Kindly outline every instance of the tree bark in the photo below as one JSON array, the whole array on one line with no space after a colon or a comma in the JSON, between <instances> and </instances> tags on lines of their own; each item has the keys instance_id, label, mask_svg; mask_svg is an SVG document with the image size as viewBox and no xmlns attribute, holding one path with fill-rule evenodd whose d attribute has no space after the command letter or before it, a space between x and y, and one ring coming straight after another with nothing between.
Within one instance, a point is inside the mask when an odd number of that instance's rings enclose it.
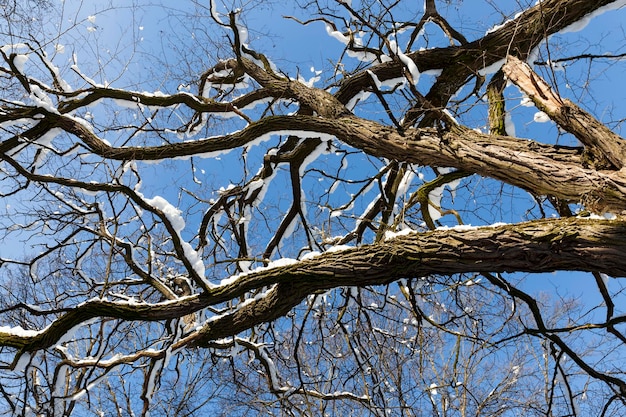
<instances>
[{"instance_id":1,"label":"tree bark","mask_svg":"<svg viewBox=\"0 0 626 417\"><path fill-rule=\"evenodd\" d=\"M623 168L626 160L626 143L623 138L613 132L601 122L568 99L563 99L539 76L525 63L510 55L503 69L508 78L520 88L525 94L529 96L538 108L543 111L564 130L573 134L585 147L590 156L586 161L588 165L603 168Z\"/></svg>"},{"instance_id":2,"label":"tree bark","mask_svg":"<svg viewBox=\"0 0 626 417\"><path fill-rule=\"evenodd\" d=\"M248 292L274 286L266 295L206 322L203 327L186 338L189 343L202 346L213 340L234 335L261 323L271 321L285 314L309 294L345 286L383 285L401 278L488 272L551 272L561 270L594 271L617 277L626 277L626 221L576 218L534 221L526 223L474 228L444 229L395 237L384 242L325 254L286 266L258 270L240 277L229 284L213 288L202 294L156 304L139 303L133 304L96 300L85 303L61 315L49 326L37 334L29 335L0 331L0 344L31 352L52 346L71 329L96 317L107 317L128 320L158 321L181 317L204 308L244 296Z\"/></svg>"}]
</instances>

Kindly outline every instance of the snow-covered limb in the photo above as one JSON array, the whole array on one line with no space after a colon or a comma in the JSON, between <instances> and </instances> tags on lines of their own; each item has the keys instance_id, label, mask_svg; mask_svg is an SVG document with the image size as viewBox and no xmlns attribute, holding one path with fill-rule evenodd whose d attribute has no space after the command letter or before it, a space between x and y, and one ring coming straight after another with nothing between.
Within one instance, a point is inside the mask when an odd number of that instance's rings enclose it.
<instances>
[{"instance_id":1,"label":"snow-covered limb","mask_svg":"<svg viewBox=\"0 0 626 417\"><path fill-rule=\"evenodd\" d=\"M564 261L575 262L578 270L599 271L616 276L626 276L626 261L616 252L608 252L603 259L586 255L591 252L602 251L604 247L596 241L598 235L614 249L619 241L626 248L626 223L616 220L603 221L574 218L559 220L549 220L491 227L439 230L428 233L414 233L393 238L376 245L370 245L333 252L284 266L253 271L223 285L209 289L207 293L154 304L138 302L117 302L100 299L91 300L63 314L44 330L26 333L9 329L0 333L0 344L28 351L42 349L54 344L72 328L87 320L98 317L111 317L126 320L143 320L152 321L178 318L200 309L242 296L252 290L275 285L259 298L210 320L179 343L201 345L234 333L238 333L260 323L273 320L285 314L310 293L335 287L382 284L406 276L425 276L435 274L451 274L467 272L522 270L530 272L556 271ZM519 254L529 252L545 254L542 262L538 263ZM494 258L486 259L485 252L494 254ZM554 245L559 245L559 252L553 251ZM465 242L462 247L453 242ZM493 252L488 251L489 246L494 246Z\"/></svg>"}]
</instances>

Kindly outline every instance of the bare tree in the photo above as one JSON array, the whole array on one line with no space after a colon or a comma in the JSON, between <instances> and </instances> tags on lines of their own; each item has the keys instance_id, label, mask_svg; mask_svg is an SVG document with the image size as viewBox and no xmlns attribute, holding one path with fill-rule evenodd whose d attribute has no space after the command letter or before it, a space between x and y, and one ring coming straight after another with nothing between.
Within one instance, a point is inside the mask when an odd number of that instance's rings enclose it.
<instances>
[{"instance_id":1,"label":"bare tree","mask_svg":"<svg viewBox=\"0 0 626 417\"><path fill-rule=\"evenodd\" d=\"M301 15L286 17L293 25L313 25L344 44L341 56L329 56L331 67L307 80L293 64L278 65L249 39L245 7L228 12L216 2L194 4L192 40L174 43L182 58L174 65L165 54L149 53L129 34L113 52L98 49L96 15L73 21L73 45L64 43L72 30L57 28L53 39L36 39L47 31L12 38L1 50L0 137L1 246L0 263L0 343L2 412L18 415L195 415L206 411L221 415L326 415L491 416L622 415L626 407L626 379L620 358L626 346L620 302L626 269L626 173L626 146L618 133L624 121L578 98L593 91L593 76L607 64L623 66L623 52L583 49L582 41L559 41L558 34L578 29L601 13L619 13L624 1L548 0L481 5L498 14L498 25L478 35L453 12L463 2L412 1L312 1L301 4ZM557 291L538 294L528 286L558 270L586 273L587 296L580 299ZM515 118L531 107L536 121L552 121L545 129L526 129L536 137L514 137ZM62 53L91 42L94 61ZM229 46L229 57L215 40L219 32ZM556 72L583 62L586 71Z\"/></svg>"}]
</instances>

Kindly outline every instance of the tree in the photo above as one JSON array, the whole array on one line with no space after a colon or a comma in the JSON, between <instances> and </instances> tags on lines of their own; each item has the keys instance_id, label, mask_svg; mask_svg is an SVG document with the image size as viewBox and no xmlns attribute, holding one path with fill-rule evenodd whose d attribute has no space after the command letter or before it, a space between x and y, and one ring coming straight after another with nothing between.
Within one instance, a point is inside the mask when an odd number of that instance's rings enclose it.
<instances>
[{"instance_id":1,"label":"tree","mask_svg":"<svg viewBox=\"0 0 626 417\"><path fill-rule=\"evenodd\" d=\"M463 3L425 0L425 7L402 1L315 1L302 4L301 15L287 18L296 28L322 28L345 47L329 68L307 81L296 65L278 65L248 38L244 9L227 12L216 3L194 5L194 37L176 67L163 55L145 53L135 37L113 53L98 49L96 14L77 21L73 56L67 61L61 28L52 39L21 38L2 47L1 155L2 229L0 333L3 411L19 415L119 414L194 415L202 410L224 415L390 415L483 416L622 415L626 406L626 380L619 357L626 345L619 302L626 270L626 173L626 146L618 133L623 122L577 98L593 89L592 77L608 65L623 66L619 50L607 54L557 36L605 12L617 14L624 1L546 0L495 6L499 25L478 36L453 14ZM584 271L590 299L534 293L528 284L556 271ZM198 37L219 32L229 41L230 53L212 43L208 66ZM526 130L535 137L514 137L514 122L528 112L544 124ZM90 46L95 61L82 60L81 42Z\"/></svg>"}]
</instances>

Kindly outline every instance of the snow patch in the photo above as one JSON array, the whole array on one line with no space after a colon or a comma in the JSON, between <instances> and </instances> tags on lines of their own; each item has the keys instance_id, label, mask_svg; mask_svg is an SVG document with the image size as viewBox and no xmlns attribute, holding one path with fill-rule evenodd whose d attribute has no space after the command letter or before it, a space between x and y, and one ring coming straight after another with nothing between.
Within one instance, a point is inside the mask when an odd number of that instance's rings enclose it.
<instances>
[{"instance_id":1,"label":"snow patch","mask_svg":"<svg viewBox=\"0 0 626 417\"><path fill-rule=\"evenodd\" d=\"M36 336L43 332L42 330L26 330L19 326L14 327L4 326L0 326L0 333L3 333L12 336L31 338Z\"/></svg>"},{"instance_id":2,"label":"snow patch","mask_svg":"<svg viewBox=\"0 0 626 417\"><path fill-rule=\"evenodd\" d=\"M184 255L196 273L203 281L208 288L212 286L205 278L205 266L201 257L197 251L193 249L189 243L182 239L180 232L185 228L185 222L181 215L181 211L170 203L164 198L160 196L156 196L150 199L144 199L144 201L153 207L161 211L165 216L178 236L181 245L183 249Z\"/></svg>"},{"instance_id":3,"label":"snow patch","mask_svg":"<svg viewBox=\"0 0 626 417\"><path fill-rule=\"evenodd\" d=\"M618 0L597 9L581 18L581 19L568 26L560 31L561 34L566 33L570 33L577 32L583 29L596 17L608 11L615 10L626 6L626 0Z\"/></svg>"},{"instance_id":4,"label":"snow patch","mask_svg":"<svg viewBox=\"0 0 626 417\"><path fill-rule=\"evenodd\" d=\"M495 73L504 65L506 60L502 58L502 60L497 61L490 65L479 70L478 73L482 76Z\"/></svg>"},{"instance_id":5,"label":"snow patch","mask_svg":"<svg viewBox=\"0 0 626 417\"><path fill-rule=\"evenodd\" d=\"M538 111L540 112L536 112L533 117L534 122L540 123L544 123L550 121L550 119L548 115L544 112L542 111Z\"/></svg>"},{"instance_id":6,"label":"snow patch","mask_svg":"<svg viewBox=\"0 0 626 417\"><path fill-rule=\"evenodd\" d=\"M438 208L440 208L443 195L443 191L447 184L434 188L429 194L428 197L429 202L428 207L428 211L430 216L433 221L437 220L442 217L442 216Z\"/></svg>"},{"instance_id":7,"label":"snow patch","mask_svg":"<svg viewBox=\"0 0 626 417\"><path fill-rule=\"evenodd\" d=\"M210 3L210 12L213 19L219 23L223 25L224 25L224 23L221 19L220 17L220 13L217 12L217 7L216 0L211 0Z\"/></svg>"},{"instance_id":8,"label":"snow patch","mask_svg":"<svg viewBox=\"0 0 626 417\"><path fill-rule=\"evenodd\" d=\"M15 66L18 72L23 73L24 73L24 66L26 62L29 58L29 56L24 54L17 54L13 59L13 63Z\"/></svg>"},{"instance_id":9,"label":"snow patch","mask_svg":"<svg viewBox=\"0 0 626 417\"><path fill-rule=\"evenodd\" d=\"M385 241L396 238L402 236L406 236L414 233L417 231L407 228L396 232L389 231L385 231L384 238Z\"/></svg>"},{"instance_id":10,"label":"snow patch","mask_svg":"<svg viewBox=\"0 0 626 417\"><path fill-rule=\"evenodd\" d=\"M524 107L532 107L534 106L534 102L528 96L524 94L520 102L520 105Z\"/></svg>"},{"instance_id":11,"label":"snow patch","mask_svg":"<svg viewBox=\"0 0 626 417\"><path fill-rule=\"evenodd\" d=\"M510 112L506 112L505 115L504 120L505 126L505 130L508 135L512 137L516 137L516 132L515 125L514 123Z\"/></svg>"}]
</instances>

